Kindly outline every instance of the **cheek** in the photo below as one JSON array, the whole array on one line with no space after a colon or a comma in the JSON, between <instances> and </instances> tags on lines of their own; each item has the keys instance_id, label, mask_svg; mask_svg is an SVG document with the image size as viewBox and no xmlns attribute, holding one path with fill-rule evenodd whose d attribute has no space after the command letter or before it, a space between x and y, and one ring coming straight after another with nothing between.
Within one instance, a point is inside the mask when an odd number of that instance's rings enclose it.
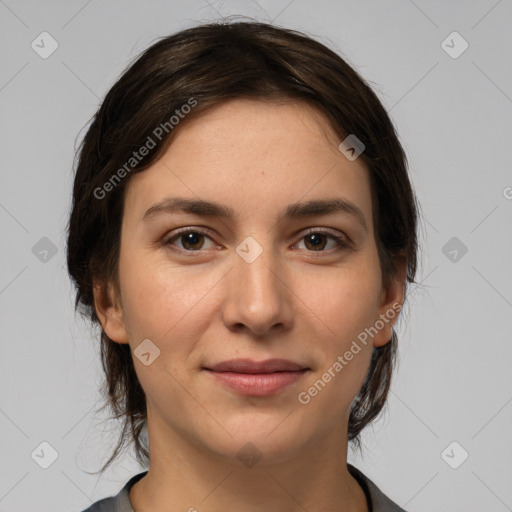
<instances>
[{"instance_id":1,"label":"cheek","mask_svg":"<svg viewBox=\"0 0 512 512\"><path fill-rule=\"evenodd\" d=\"M380 292L380 269L369 256L366 260L360 260L357 265L334 269L328 273L324 269L315 276L315 286L302 289L301 296L307 298L303 301L314 314L309 313L308 317L315 327L313 350L317 361L322 362L308 383L311 396L322 396L315 405L321 408L330 403L339 405L328 412L323 413L335 417L342 411L346 412L350 404L359 391L367 374L373 348L372 340L364 330L373 325L378 313L378 300Z\"/></svg>"},{"instance_id":2,"label":"cheek","mask_svg":"<svg viewBox=\"0 0 512 512\"><path fill-rule=\"evenodd\" d=\"M328 270L323 269L310 277L308 281L309 285L303 284L299 286L300 290L299 294L305 305L317 317L316 324L327 336L320 338L330 340L328 344L332 349L341 350L361 333L366 328L374 323L378 312L378 303L380 292L380 271L372 265L354 265Z\"/></svg>"},{"instance_id":3,"label":"cheek","mask_svg":"<svg viewBox=\"0 0 512 512\"><path fill-rule=\"evenodd\" d=\"M169 406L173 410L183 410L190 403L190 397L180 383L188 382L189 372L194 361L188 357L211 323L211 294L206 294L218 282L220 277L199 271L185 271L156 263L152 265L145 261L143 265L137 265L133 259L131 263L123 268L124 275L119 275L123 286L124 321L128 329L132 352L136 350L142 340L149 339L160 351L158 357L148 366L137 361L135 352L134 357L135 369L139 380L149 399L164 407Z\"/></svg>"},{"instance_id":4,"label":"cheek","mask_svg":"<svg viewBox=\"0 0 512 512\"><path fill-rule=\"evenodd\" d=\"M185 268L171 267L168 262L151 262L147 258L138 262L135 258L126 265L120 265L120 278L123 288L124 318L134 345L146 338L150 339L161 349L171 352L187 349L187 340L193 340L207 329L211 314L207 296L222 276L221 272L205 273L204 269L190 267ZM179 344L173 341L179 339Z\"/></svg>"},{"instance_id":5,"label":"cheek","mask_svg":"<svg viewBox=\"0 0 512 512\"><path fill-rule=\"evenodd\" d=\"M315 294L317 305L313 308L321 320L310 318L316 325L313 344L309 347L318 365L298 397L301 404L307 404L307 412L322 418L326 425L331 425L342 418L347 419L353 400L359 392L367 374L373 349L371 338L365 337L365 328L373 324L376 312L373 297L375 289L367 283L359 282L357 286L351 281L340 279L329 288L329 293L325 295Z\"/></svg>"}]
</instances>

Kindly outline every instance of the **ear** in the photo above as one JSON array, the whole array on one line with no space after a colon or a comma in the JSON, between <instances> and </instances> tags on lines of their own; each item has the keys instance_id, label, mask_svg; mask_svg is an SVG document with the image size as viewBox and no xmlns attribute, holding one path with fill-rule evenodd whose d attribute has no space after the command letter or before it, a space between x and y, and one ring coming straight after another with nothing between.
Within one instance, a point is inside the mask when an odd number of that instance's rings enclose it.
<instances>
[{"instance_id":1,"label":"ear","mask_svg":"<svg viewBox=\"0 0 512 512\"><path fill-rule=\"evenodd\" d=\"M101 323L103 329L109 338L118 343L126 344L129 343L128 339L128 335L123 316L123 311L120 302L114 290L112 283L106 283L93 279L93 287L94 305L96 313Z\"/></svg>"},{"instance_id":2,"label":"ear","mask_svg":"<svg viewBox=\"0 0 512 512\"><path fill-rule=\"evenodd\" d=\"M406 258L403 256L398 256L395 261L397 272L397 276L393 278L387 289L382 289L379 306L378 316L375 320L375 327L378 331L373 340L373 347L381 347L387 344L391 339L392 333L392 329L398 319L399 313L403 305L406 281Z\"/></svg>"}]
</instances>

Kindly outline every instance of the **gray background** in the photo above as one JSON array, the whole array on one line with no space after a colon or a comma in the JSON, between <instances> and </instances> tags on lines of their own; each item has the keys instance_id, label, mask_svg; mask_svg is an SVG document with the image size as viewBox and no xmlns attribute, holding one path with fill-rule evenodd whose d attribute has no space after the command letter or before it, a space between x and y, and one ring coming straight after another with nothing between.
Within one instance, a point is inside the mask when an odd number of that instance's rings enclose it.
<instances>
[{"instance_id":1,"label":"gray background","mask_svg":"<svg viewBox=\"0 0 512 512\"><path fill-rule=\"evenodd\" d=\"M132 58L157 38L201 22L237 13L307 32L345 56L373 86L395 122L410 160L411 175L423 209L422 231L423 261L404 316L399 328L400 362L385 415L364 433L365 458L350 454L349 459L408 511L512 511L512 340L512 229L512 137L512 1L347 1L263 0L259 2L169 1L28 1L0 0L0 106L1 173L0 212L2 244L0 274L0 309L2 317L0 428L0 512L81 510L99 498L116 493L139 468L130 454L100 478L84 471L97 471L116 439L117 429L94 412L98 405L101 374L95 331L73 314L73 292L65 269L65 226L69 212L74 144L99 102ZM56 51L44 60L30 45L45 30L59 43ZM30 455L45 441L59 454L48 470L40 467ZM462 50L461 39L444 39L456 30L470 45L457 59L447 54ZM456 469L448 466L460 463L463 448L470 457ZM55 244L56 254L40 252ZM458 446L444 450L456 440Z\"/></svg>"}]
</instances>

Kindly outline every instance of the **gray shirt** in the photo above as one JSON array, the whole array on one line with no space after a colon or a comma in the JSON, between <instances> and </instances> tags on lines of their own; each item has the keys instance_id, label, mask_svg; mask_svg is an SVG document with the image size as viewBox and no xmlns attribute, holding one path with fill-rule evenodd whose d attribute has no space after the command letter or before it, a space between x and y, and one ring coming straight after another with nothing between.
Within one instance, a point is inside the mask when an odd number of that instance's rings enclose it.
<instances>
[{"instance_id":1,"label":"gray shirt","mask_svg":"<svg viewBox=\"0 0 512 512\"><path fill-rule=\"evenodd\" d=\"M407 512L388 498L375 484L360 471L350 464L346 464L351 475L356 479L363 489L367 499L368 507L369 512ZM147 474L147 470L132 477L120 491L117 495L99 500L82 512L134 512L129 499L129 492L132 486L140 479Z\"/></svg>"}]
</instances>

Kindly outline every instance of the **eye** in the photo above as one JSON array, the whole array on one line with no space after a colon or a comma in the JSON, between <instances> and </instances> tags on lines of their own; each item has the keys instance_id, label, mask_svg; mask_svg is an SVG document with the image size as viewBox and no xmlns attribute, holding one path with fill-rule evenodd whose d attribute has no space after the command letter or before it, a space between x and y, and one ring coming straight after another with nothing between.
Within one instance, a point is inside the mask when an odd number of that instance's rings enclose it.
<instances>
[{"instance_id":1,"label":"eye","mask_svg":"<svg viewBox=\"0 0 512 512\"><path fill-rule=\"evenodd\" d=\"M207 238L211 239L206 231L201 230L192 228L186 228L179 231L173 236L164 242L165 245L173 245L174 240L178 240L182 242L182 247L178 248L185 251L192 252L197 251L203 248L203 239Z\"/></svg>"},{"instance_id":2,"label":"eye","mask_svg":"<svg viewBox=\"0 0 512 512\"><path fill-rule=\"evenodd\" d=\"M327 244L326 239L330 239L334 241L334 251L351 248L346 236L340 236L327 231L311 228L306 235L302 237L301 241L304 240L304 244L310 252L326 252L324 250Z\"/></svg>"},{"instance_id":3,"label":"eye","mask_svg":"<svg viewBox=\"0 0 512 512\"><path fill-rule=\"evenodd\" d=\"M345 236L341 236L324 230L311 228L301 239L299 245L303 241L308 252L327 252L325 249L328 244L329 239L334 242L334 247L328 248L337 251L350 248L350 242ZM197 252L204 248L204 239L209 239L212 243L212 247L219 247L213 241L210 235L209 231L193 228L184 228L176 233L165 241L163 245L169 245L174 246L174 242L179 241L182 247L177 247L179 250L187 252Z\"/></svg>"}]
</instances>

